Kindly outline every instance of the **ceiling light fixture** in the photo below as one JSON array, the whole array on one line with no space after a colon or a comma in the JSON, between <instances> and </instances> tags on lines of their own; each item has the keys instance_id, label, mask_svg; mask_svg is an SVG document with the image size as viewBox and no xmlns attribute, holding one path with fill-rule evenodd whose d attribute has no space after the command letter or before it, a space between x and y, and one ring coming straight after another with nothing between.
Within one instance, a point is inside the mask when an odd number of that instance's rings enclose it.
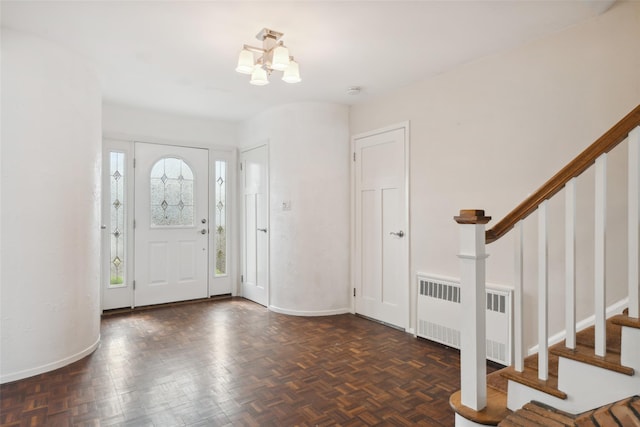
<instances>
[{"instance_id":1,"label":"ceiling light fixture","mask_svg":"<svg viewBox=\"0 0 640 427\"><path fill-rule=\"evenodd\" d=\"M280 39L284 34L265 28L256 35L257 39L262 41L263 47L256 47L244 45L239 55L236 71L243 74L247 74L251 75L250 83L254 85L265 85L269 83L268 77L274 70L283 71L283 75L282 80L288 83L297 83L301 81L299 70L299 65L289 53L288 49ZM253 57L255 53L259 54L258 58Z\"/></svg>"}]
</instances>

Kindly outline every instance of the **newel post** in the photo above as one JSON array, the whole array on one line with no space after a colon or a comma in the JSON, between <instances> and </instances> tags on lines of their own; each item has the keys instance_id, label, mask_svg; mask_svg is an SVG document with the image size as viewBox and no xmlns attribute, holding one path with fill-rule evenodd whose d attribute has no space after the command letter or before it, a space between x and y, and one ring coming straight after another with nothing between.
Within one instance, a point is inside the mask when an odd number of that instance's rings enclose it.
<instances>
[{"instance_id":1,"label":"newel post","mask_svg":"<svg viewBox=\"0 0 640 427\"><path fill-rule=\"evenodd\" d=\"M486 310L485 271L485 261L487 257L485 250L485 226L492 218L485 216L483 210L461 210L459 216L453 217L460 226L460 252L459 256L461 272L461 303L462 307L461 324L461 404L477 411L484 409L486 404Z\"/></svg>"}]
</instances>

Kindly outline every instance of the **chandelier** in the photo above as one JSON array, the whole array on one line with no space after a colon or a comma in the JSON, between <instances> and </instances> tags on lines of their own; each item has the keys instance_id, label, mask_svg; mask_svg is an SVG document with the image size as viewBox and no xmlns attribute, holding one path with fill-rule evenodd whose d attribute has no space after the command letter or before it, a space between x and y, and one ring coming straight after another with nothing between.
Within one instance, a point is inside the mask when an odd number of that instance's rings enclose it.
<instances>
[{"instance_id":1,"label":"chandelier","mask_svg":"<svg viewBox=\"0 0 640 427\"><path fill-rule=\"evenodd\" d=\"M284 34L265 28L256 35L257 39L262 41L262 47L254 47L245 44L239 55L236 71L243 74L247 74L251 75L250 84L262 86L269 83L268 77L274 70L283 71L283 75L282 80L288 83L297 83L301 81L299 70L299 65L289 53L288 49L280 39ZM260 55L256 59L254 54Z\"/></svg>"}]
</instances>

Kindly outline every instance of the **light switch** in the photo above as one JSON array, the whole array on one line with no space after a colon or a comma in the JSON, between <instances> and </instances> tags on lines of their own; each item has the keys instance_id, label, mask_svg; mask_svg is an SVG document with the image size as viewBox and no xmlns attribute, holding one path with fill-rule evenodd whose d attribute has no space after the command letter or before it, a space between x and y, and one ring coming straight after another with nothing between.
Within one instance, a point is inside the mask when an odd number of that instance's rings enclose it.
<instances>
[{"instance_id":1,"label":"light switch","mask_svg":"<svg viewBox=\"0 0 640 427\"><path fill-rule=\"evenodd\" d=\"M289 200L284 200L286 201L282 201L281 206L283 211L290 211L291 209L291 201Z\"/></svg>"}]
</instances>

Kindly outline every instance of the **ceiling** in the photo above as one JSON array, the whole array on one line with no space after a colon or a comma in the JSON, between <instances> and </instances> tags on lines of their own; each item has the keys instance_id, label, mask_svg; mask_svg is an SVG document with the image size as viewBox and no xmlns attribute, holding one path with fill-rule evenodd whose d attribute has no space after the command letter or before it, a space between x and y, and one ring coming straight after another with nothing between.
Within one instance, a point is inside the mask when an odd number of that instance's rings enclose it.
<instances>
[{"instance_id":1,"label":"ceiling","mask_svg":"<svg viewBox=\"0 0 640 427\"><path fill-rule=\"evenodd\" d=\"M475 59L531 41L593 17L607 10L616 0L402 1L252 1L1 1L1 25L31 33L56 42L85 57L97 69L106 101L168 112L227 120L243 120L271 106L290 102L315 101L354 104L448 70ZM255 36L264 26L284 33L283 40L300 65L302 83L288 84L280 80L281 73L275 71L268 86L258 87L248 84L249 76L234 72L238 54L243 44L260 45ZM349 86L361 86L360 95L346 94Z\"/></svg>"}]
</instances>

